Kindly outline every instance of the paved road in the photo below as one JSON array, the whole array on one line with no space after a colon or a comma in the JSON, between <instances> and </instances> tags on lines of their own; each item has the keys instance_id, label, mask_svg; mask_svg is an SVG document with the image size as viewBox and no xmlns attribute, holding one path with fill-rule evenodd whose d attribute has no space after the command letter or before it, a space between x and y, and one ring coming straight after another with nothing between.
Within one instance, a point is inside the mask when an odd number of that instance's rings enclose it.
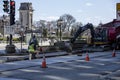
<instances>
[{"instance_id":1,"label":"paved road","mask_svg":"<svg viewBox=\"0 0 120 80\"><path fill-rule=\"evenodd\" d=\"M120 80L120 51L116 52L116 57L112 57L112 52L99 52L91 53L89 54L90 60L91 61L85 61L86 54L83 54L83 56L79 56L73 55L50 58L47 58L47 64L48 68L44 68L46 69L40 67L41 65L42 59L39 59L28 61L29 60L23 61L12 62L8 63L0 64L0 80L15 80L13 79L17 80L21 79L22 80Z\"/></svg>"}]
</instances>

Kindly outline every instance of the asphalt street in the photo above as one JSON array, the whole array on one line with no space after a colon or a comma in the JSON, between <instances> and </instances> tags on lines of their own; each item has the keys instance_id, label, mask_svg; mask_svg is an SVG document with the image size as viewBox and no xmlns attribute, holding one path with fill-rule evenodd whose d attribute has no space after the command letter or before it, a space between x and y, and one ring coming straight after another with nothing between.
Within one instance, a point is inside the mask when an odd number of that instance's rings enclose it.
<instances>
[{"instance_id":1,"label":"asphalt street","mask_svg":"<svg viewBox=\"0 0 120 80\"><path fill-rule=\"evenodd\" d=\"M120 80L120 53L118 50L116 53L116 57L112 57L112 51L108 51L110 52L100 52L88 53L89 55L90 61L87 61L85 60L86 54L83 54L83 56L71 55L67 56L63 56L50 58L46 58L47 68L41 68L41 64L43 60L42 59L38 59L29 61L30 60L22 61L18 61L6 63L0 64L0 80L35 80Z\"/></svg>"}]
</instances>

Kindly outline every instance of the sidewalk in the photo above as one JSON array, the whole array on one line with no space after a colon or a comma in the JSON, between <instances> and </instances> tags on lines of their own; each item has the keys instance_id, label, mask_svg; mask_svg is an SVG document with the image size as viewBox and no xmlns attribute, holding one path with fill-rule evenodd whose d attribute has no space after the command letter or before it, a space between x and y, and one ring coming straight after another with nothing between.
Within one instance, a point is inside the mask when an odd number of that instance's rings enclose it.
<instances>
[{"instance_id":1,"label":"sidewalk","mask_svg":"<svg viewBox=\"0 0 120 80\"><path fill-rule=\"evenodd\" d=\"M0 63L2 63L14 61L27 60L29 59L29 53L28 55L14 56L0 56ZM49 57L63 56L68 55L69 55L67 52L53 52L49 53L44 53L46 55L44 56L48 58ZM39 55L38 53L37 58L42 58L43 57L43 53L40 54Z\"/></svg>"},{"instance_id":2,"label":"sidewalk","mask_svg":"<svg viewBox=\"0 0 120 80\"><path fill-rule=\"evenodd\" d=\"M14 44L16 47L16 53L12 54L8 53L8 54L5 52L5 48L7 44L5 43L0 43L1 47L0 45L0 56L1 54L0 59L0 63L8 62L13 61L25 60L29 58L29 54L27 53L19 53L19 52L21 49L21 43L14 43ZM65 55L68 53L62 52L56 52L52 53L49 53L51 54L46 53L46 57L58 56L58 55L62 56L60 55ZM43 46L49 45L49 42L48 41L44 42L46 41L42 42L42 45L40 42L39 44ZM27 44L23 43L22 45L22 49L27 50L28 46ZM41 55L38 55L38 58L42 58L43 54L39 54ZM5 55L7 54L7 56ZM10 56L9 57L9 55L10 55Z\"/></svg>"},{"instance_id":3,"label":"sidewalk","mask_svg":"<svg viewBox=\"0 0 120 80\"><path fill-rule=\"evenodd\" d=\"M5 48L7 44L5 43L0 43L0 54L7 54L5 52ZM21 50L21 43L12 43L16 46L16 50ZM49 45L49 41L43 41L41 45L41 43L38 44L41 46L45 46ZM28 44L24 43L22 43L22 49L27 49L28 48Z\"/></svg>"}]
</instances>

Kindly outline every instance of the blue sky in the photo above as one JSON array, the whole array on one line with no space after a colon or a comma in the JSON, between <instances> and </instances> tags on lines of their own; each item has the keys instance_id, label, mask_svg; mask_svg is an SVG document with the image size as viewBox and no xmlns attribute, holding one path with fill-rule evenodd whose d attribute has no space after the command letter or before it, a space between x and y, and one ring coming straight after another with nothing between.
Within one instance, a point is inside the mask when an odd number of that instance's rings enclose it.
<instances>
[{"instance_id":1,"label":"blue sky","mask_svg":"<svg viewBox=\"0 0 120 80\"><path fill-rule=\"evenodd\" d=\"M105 23L109 22L116 18L116 3L120 2L119 0L15 0L16 2L16 19L20 18L19 17L19 13L18 10L20 6L20 3L25 2L31 2L34 9L34 12L33 17L34 21L37 21L41 19L50 21L53 20L57 20L61 15L66 14L70 14L75 18L77 22L83 22L81 23L85 24L89 22L94 24L95 25L99 24L100 22ZM4 0L0 0L0 15L1 15L5 14L2 9L3 9L3 3L2 1Z\"/></svg>"}]
</instances>

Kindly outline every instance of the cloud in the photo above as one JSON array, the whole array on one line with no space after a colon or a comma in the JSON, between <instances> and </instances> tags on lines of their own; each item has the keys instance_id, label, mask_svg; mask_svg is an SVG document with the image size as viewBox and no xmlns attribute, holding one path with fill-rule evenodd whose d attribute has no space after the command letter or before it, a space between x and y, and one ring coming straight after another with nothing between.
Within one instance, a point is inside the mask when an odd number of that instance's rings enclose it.
<instances>
[{"instance_id":1,"label":"cloud","mask_svg":"<svg viewBox=\"0 0 120 80\"><path fill-rule=\"evenodd\" d=\"M46 16L48 14L45 13L41 13L42 16Z\"/></svg>"},{"instance_id":2,"label":"cloud","mask_svg":"<svg viewBox=\"0 0 120 80\"><path fill-rule=\"evenodd\" d=\"M7 15L7 13L5 13L1 12L0 15L0 16Z\"/></svg>"},{"instance_id":3,"label":"cloud","mask_svg":"<svg viewBox=\"0 0 120 80\"><path fill-rule=\"evenodd\" d=\"M84 11L82 10L77 10L78 13L82 13Z\"/></svg>"},{"instance_id":4,"label":"cloud","mask_svg":"<svg viewBox=\"0 0 120 80\"><path fill-rule=\"evenodd\" d=\"M86 21L90 22L93 18L92 17L88 17L87 16Z\"/></svg>"},{"instance_id":5,"label":"cloud","mask_svg":"<svg viewBox=\"0 0 120 80\"><path fill-rule=\"evenodd\" d=\"M50 16L46 17L40 17L40 19L49 21L54 20L56 20L60 17L56 16Z\"/></svg>"},{"instance_id":6,"label":"cloud","mask_svg":"<svg viewBox=\"0 0 120 80\"><path fill-rule=\"evenodd\" d=\"M87 2L89 3L84 4L87 6L92 6L94 4Z\"/></svg>"},{"instance_id":7,"label":"cloud","mask_svg":"<svg viewBox=\"0 0 120 80\"><path fill-rule=\"evenodd\" d=\"M3 13L0 13L0 17L2 14Z\"/></svg>"},{"instance_id":8,"label":"cloud","mask_svg":"<svg viewBox=\"0 0 120 80\"><path fill-rule=\"evenodd\" d=\"M94 25L97 25L101 22L99 21L104 21L102 17L100 16L94 16L92 17L93 16L87 17L86 16L85 21L86 23L90 22L88 23L94 23Z\"/></svg>"},{"instance_id":9,"label":"cloud","mask_svg":"<svg viewBox=\"0 0 120 80\"><path fill-rule=\"evenodd\" d=\"M95 16L94 18L99 20L102 19L101 16Z\"/></svg>"},{"instance_id":10,"label":"cloud","mask_svg":"<svg viewBox=\"0 0 120 80\"><path fill-rule=\"evenodd\" d=\"M55 20L59 18L58 16L50 16L46 18L49 20Z\"/></svg>"},{"instance_id":11,"label":"cloud","mask_svg":"<svg viewBox=\"0 0 120 80\"><path fill-rule=\"evenodd\" d=\"M101 16L95 16L91 17L87 17L86 20L88 21L97 20L101 20L102 19Z\"/></svg>"}]
</instances>

